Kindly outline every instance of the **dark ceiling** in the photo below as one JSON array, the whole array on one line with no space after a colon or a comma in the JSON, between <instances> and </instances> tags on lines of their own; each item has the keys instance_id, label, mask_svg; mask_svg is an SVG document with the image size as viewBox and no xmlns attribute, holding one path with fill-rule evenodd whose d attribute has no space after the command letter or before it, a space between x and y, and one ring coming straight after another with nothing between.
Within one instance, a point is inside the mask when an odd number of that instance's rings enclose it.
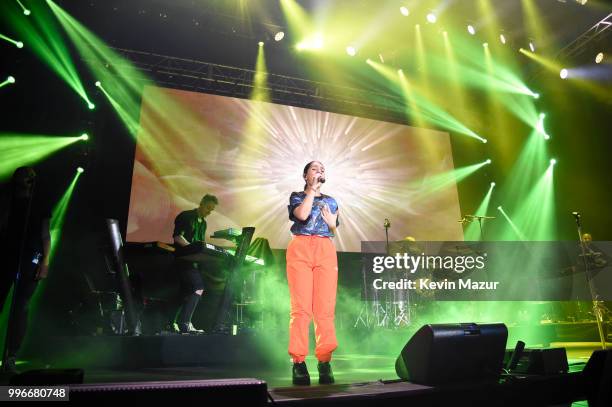
<instances>
[{"instance_id":1,"label":"dark ceiling","mask_svg":"<svg viewBox=\"0 0 612 407\"><path fill-rule=\"evenodd\" d=\"M270 72L300 76L299 63L295 64L293 47L297 41L292 36L278 0L117 0L57 1L61 6L113 46L248 68L253 66L254 43L261 40L270 44L269 49L274 55L268 68ZM333 19L338 10L349 10L352 25L347 28L357 37L377 19L382 19L377 32L364 48L362 55L376 55L402 49L407 28L418 22L424 23L426 14L432 10L437 10L439 15L438 27L465 31L465 24L473 23L481 29L492 23L492 18L480 19L478 3L482 0L407 1L391 0L377 1L351 0L325 1L321 0L302 1L298 3L317 21L327 18L326 25L333 24ZM533 0L539 11L542 27L546 34L546 38L536 38L538 52L552 58L562 49L612 12L612 5L606 2L590 0L584 7L573 0ZM528 33L524 24L522 0L489 0L499 25L512 45L525 47L532 35ZM408 19L402 20L398 6L408 4L411 11ZM287 33L283 41L277 43L271 38L279 29ZM609 36L600 36L598 46L610 47ZM399 38L395 43L388 38Z\"/></svg>"}]
</instances>

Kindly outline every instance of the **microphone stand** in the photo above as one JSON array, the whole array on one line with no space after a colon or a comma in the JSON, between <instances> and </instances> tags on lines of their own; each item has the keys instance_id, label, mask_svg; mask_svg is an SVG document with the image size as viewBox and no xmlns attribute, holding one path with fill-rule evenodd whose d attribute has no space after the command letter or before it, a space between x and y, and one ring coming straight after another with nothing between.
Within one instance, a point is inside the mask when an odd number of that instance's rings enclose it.
<instances>
[{"instance_id":1,"label":"microphone stand","mask_svg":"<svg viewBox=\"0 0 612 407\"><path fill-rule=\"evenodd\" d=\"M390 223L388 219L385 219L384 223L386 238L386 254L388 257L389 253L389 244L388 231L389 226L390 228Z\"/></svg>"},{"instance_id":2,"label":"microphone stand","mask_svg":"<svg viewBox=\"0 0 612 407\"><path fill-rule=\"evenodd\" d=\"M585 271L585 273L589 287L589 289L593 304L593 311L596 321L602 349L606 350L606 340L603 328L603 312L602 305L592 280L593 277L589 269L587 260L585 243L582 236L582 228L580 218L580 213L574 212L573 214L576 220L577 228Z\"/></svg>"}]
</instances>

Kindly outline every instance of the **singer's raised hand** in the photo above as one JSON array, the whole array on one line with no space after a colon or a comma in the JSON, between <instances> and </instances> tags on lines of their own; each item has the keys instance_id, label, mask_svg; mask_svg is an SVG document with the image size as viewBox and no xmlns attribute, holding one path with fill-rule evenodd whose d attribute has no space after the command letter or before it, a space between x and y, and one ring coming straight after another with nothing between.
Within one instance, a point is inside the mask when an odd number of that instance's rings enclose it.
<instances>
[{"instance_id":1,"label":"singer's raised hand","mask_svg":"<svg viewBox=\"0 0 612 407\"><path fill-rule=\"evenodd\" d=\"M323 219L330 229L331 230L335 230L336 226L337 216L338 218L339 208L334 215L331 211L328 206L329 205L325 205L322 209L321 213Z\"/></svg>"}]
</instances>

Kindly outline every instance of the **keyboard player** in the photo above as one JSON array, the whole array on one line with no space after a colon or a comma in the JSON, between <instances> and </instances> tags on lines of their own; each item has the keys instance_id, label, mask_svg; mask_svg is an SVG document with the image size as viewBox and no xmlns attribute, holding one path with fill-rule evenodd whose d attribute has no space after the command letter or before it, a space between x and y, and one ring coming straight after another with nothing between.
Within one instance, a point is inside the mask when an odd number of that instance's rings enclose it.
<instances>
[{"instance_id":1,"label":"keyboard player","mask_svg":"<svg viewBox=\"0 0 612 407\"><path fill-rule=\"evenodd\" d=\"M176 314L176 324L180 333L191 334L203 333L203 331L195 328L191 321L194 312L199 302L204 291L204 285L199 264L177 258L175 261L175 266L180 278L181 286L182 303ZM207 224L205 219L209 214L213 212L218 203L217 197L213 195L207 194L201 199L199 207L179 213L175 220L175 225L173 235L173 239L176 246L186 246L194 242L203 242L205 239Z\"/></svg>"}]
</instances>

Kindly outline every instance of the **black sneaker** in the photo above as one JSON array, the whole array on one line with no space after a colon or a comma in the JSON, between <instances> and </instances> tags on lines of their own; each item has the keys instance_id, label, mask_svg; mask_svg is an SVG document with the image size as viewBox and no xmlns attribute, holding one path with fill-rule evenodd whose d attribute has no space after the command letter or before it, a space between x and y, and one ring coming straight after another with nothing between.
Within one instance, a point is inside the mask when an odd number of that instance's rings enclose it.
<instances>
[{"instance_id":1,"label":"black sneaker","mask_svg":"<svg viewBox=\"0 0 612 407\"><path fill-rule=\"evenodd\" d=\"M3 372L12 375L17 374L18 372L16 365L16 357L14 356L7 356L3 364L2 369Z\"/></svg>"},{"instance_id":2,"label":"black sneaker","mask_svg":"<svg viewBox=\"0 0 612 407\"><path fill-rule=\"evenodd\" d=\"M331 367L330 363L328 362L319 362L318 364L319 378L319 384L333 384L335 381Z\"/></svg>"},{"instance_id":3,"label":"black sneaker","mask_svg":"<svg viewBox=\"0 0 612 407\"><path fill-rule=\"evenodd\" d=\"M179 330L181 334L204 334L204 330L196 329L191 322L189 323L179 323L178 326Z\"/></svg>"},{"instance_id":4,"label":"black sneaker","mask_svg":"<svg viewBox=\"0 0 612 407\"><path fill-rule=\"evenodd\" d=\"M308 372L307 367L305 362L298 363L294 363L293 366L292 377L293 375L293 385L310 385L310 377Z\"/></svg>"}]
</instances>

